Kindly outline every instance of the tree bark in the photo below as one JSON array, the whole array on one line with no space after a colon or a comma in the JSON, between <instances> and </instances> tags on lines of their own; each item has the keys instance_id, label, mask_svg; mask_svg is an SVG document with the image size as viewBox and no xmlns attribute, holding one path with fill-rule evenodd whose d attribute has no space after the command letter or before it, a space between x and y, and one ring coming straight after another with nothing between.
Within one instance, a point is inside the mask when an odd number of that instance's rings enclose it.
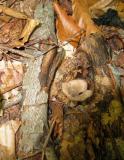
<instances>
[{"instance_id":1,"label":"tree bark","mask_svg":"<svg viewBox=\"0 0 124 160\"><path fill-rule=\"evenodd\" d=\"M46 75L41 75L42 65L44 62L44 55L41 54L48 49L50 48L44 44L45 48L46 49L42 49L42 51L38 51L27 49L26 51L33 55L38 56L36 55L40 56L35 60L29 60L27 63L27 70L25 74L23 82L24 100L22 106L22 111L21 115L22 125L19 132L20 137L19 141L18 150L18 157L21 158L27 157L35 154L41 151L43 144L43 143L48 132L47 121L48 98L48 91L43 88L41 88L42 83L41 81L44 77L41 76L48 76ZM51 39L54 41L56 40L54 30L54 14L52 6L52 3L47 1L44 5L42 2L37 5L35 10L34 17L34 18L39 19L41 23L39 27L37 28L33 34L30 39L38 39L39 41ZM40 44L36 44L35 47L40 47ZM48 70L49 67L45 69ZM45 67L47 66L42 66Z\"/></svg>"}]
</instances>

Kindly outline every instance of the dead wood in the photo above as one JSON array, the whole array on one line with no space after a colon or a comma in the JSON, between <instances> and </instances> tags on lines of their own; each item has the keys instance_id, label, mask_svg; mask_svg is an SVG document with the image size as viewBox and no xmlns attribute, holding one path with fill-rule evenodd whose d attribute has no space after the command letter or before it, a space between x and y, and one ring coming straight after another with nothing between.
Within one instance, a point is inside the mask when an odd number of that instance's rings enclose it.
<instances>
[{"instance_id":1,"label":"dead wood","mask_svg":"<svg viewBox=\"0 0 124 160\"><path fill-rule=\"evenodd\" d=\"M0 49L9 51L15 54L19 55L23 57L29 58L33 58L34 60L35 57L29 54L22 51L17 50L3 45L0 45Z\"/></svg>"},{"instance_id":2,"label":"dead wood","mask_svg":"<svg viewBox=\"0 0 124 160\"><path fill-rule=\"evenodd\" d=\"M41 74L40 74L42 78L40 78L41 86L42 89L46 87L47 87L48 76L50 68L51 64L52 65L54 57L56 56L57 52L57 51L58 50L54 49L50 51L45 55L44 54L43 61L43 62L41 66Z\"/></svg>"},{"instance_id":3,"label":"dead wood","mask_svg":"<svg viewBox=\"0 0 124 160\"><path fill-rule=\"evenodd\" d=\"M40 79L39 77L43 78L41 74L41 68L43 61L43 57L42 52L38 51L32 51L27 49L27 51L31 52L31 53L36 55L36 56L40 54L41 56L35 60L29 60L28 62L28 66L27 71L25 75L23 83L24 87L24 98L22 112L21 116L22 124L22 125L20 129L20 137L18 151L18 155L20 158L24 157L28 157L35 154L36 153L41 151L45 137L46 137L46 133L48 133L47 121L47 117L48 97L48 92L41 88L41 84ZM31 38L36 39L36 38L40 40L45 40L49 39L52 34L52 39L55 39L54 28L54 15L52 6L51 2L46 2L44 6L43 6L42 2L37 5L37 6L35 10L34 17L40 20L42 24L43 25L39 26L32 36ZM47 76L46 73L45 76Z\"/></svg>"}]
</instances>

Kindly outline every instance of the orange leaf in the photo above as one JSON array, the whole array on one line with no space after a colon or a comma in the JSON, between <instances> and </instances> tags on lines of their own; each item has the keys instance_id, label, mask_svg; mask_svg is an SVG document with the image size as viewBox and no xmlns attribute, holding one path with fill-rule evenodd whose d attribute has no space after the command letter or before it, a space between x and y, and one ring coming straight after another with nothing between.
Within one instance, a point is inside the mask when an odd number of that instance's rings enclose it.
<instances>
[{"instance_id":1,"label":"orange leaf","mask_svg":"<svg viewBox=\"0 0 124 160\"><path fill-rule=\"evenodd\" d=\"M65 41L69 39L70 38L71 38L71 42L70 43L75 47L77 46L80 38L81 34L74 36L73 35L77 33L80 33L80 27L75 23L74 19L70 16L68 16L66 12L58 3L54 2L54 8L58 16L57 25L56 25L57 27L57 31L58 37L61 41Z\"/></svg>"},{"instance_id":2,"label":"orange leaf","mask_svg":"<svg viewBox=\"0 0 124 160\"><path fill-rule=\"evenodd\" d=\"M92 20L90 15L88 5L86 0L72 0L72 2L73 14L74 18L78 24L80 28L82 28L86 30L86 35L89 35L93 33L100 32Z\"/></svg>"}]
</instances>

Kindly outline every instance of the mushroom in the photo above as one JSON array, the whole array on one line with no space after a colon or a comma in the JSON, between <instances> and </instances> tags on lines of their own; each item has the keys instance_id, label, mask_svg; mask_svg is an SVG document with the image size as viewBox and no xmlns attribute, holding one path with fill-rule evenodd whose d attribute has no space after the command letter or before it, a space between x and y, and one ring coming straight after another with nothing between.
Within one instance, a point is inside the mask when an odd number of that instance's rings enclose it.
<instances>
[{"instance_id":1,"label":"mushroom","mask_svg":"<svg viewBox=\"0 0 124 160\"><path fill-rule=\"evenodd\" d=\"M93 92L92 91L87 89L88 87L87 81L86 80L76 79L74 80L72 80L68 82L62 83L62 90L63 92L70 100L75 101L83 101L92 96Z\"/></svg>"}]
</instances>

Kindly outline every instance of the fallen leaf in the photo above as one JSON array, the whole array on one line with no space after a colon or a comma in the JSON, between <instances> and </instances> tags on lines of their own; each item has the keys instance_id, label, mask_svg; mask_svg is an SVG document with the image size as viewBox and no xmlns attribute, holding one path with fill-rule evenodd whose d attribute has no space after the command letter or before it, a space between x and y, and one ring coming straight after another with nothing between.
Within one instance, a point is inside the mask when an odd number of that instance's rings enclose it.
<instances>
[{"instance_id":1,"label":"fallen leaf","mask_svg":"<svg viewBox=\"0 0 124 160\"><path fill-rule=\"evenodd\" d=\"M23 29L25 21L24 23L24 20L16 19L12 19L10 22L6 23L1 27L0 32L0 43L2 44L6 44L10 46L14 46L14 43L18 40L21 33Z\"/></svg>"},{"instance_id":2,"label":"fallen leaf","mask_svg":"<svg viewBox=\"0 0 124 160\"><path fill-rule=\"evenodd\" d=\"M115 6L117 11L118 11L119 17L122 17L120 18L124 19L124 2L118 1L120 2L117 1Z\"/></svg>"},{"instance_id":3,"label":"fallen leaf","mask_svg":"<svg viewBox=\"0 0 124 160\"><path fill-rule=\"evenodd\" d=\"M87 36L93 33L100 32L99 30L92 20L90 15L88 5L86 0L72 0L73 16L79 27L84 29L85 31L86 29L86 34Z\"/></svg>"},{"instance_id":4,"label":"fallen leaf","mask_svg":"<svg viewBox=\"0 0 124 160\"><path fill-rule=\"evenodd\" d=\"M89 10L98 9L103 9L112 3L114 0L101 0L97 2L89 8L91 9Z\"/></svg>"},{"instance_id":5,"label":"fallen leaf","mask_svg":"<svg viewBox=\"0 0 124 160\"><path fill-rule=\"evenodd\" d=\"M2 92L2 91L7 89L8 88L13 87L11 86L16 86L18 84L22 82L23 74L23 67L21 63L22 62L12 61L6 61L6 63L3 59L1 62L0 60L0 65L1 69L0 70L1 74L0 77L1 83L0 92Z\"/></svg>"},{"instance_id":6,"label":"fallen leaf","mask_svg":"<svg viewBox=\"0 0 124 160\"><path fill-rule=\"evenodd\" d=\"M58 38L62 41L68 41L66 40L71 39L70 42L75 48L78 44L80 39L81 34L80 31L80 27L77 26L79 25L77 25L72 17L67 15L66 11L61 7L58 3L54 2L54 8L58 16L57 22L56 25ZM75 33L80 33L76 36L73 35L75 34L77 34Z\"/></svg>"},{"instance_id":7,"label":"fallen leaf","mask_svg":"<svg viewBox=\"0 0 124 160\"><path fill-rule=\"evenodd\" d=\"M30 36L34 30L39 24L39 20L32 19L28 19L26 24L21 34L20 39L23 39L19 42L22 42L22 46L25 42L27 42Z\"/></svg>"},{"instance_id":8,"label":"fallen leaf","mask_svg":"<svg viewBox=\"0 0 124 160\"><path fill-rule=\"evenodd\" d=\"M9 160L9 157L13 156L14 158L15 154L15 133L16 133L18 129L21 124L22 123L18 120L13 120L6 122L7 123L1 125L0 128L0 144L2 151L3 149L3 154L5 151L5 155L3 155L3 159L2 158L1 156L0 159L0 160L5 160L4 157L8 157Z\"/></svg>"},{"instance_id":9,"label":"fallen leaf","mask_svg":"<svg viewBox=\"0 0 124 160\"><path fill-rule=\"evenodd\" d=\"M6 7L2 5L0 5L0 13L3 13L10 16L20 19L27 19L28 17L24 14L11 8Z\"/></svg>"},{"instance_id":10,"label":"fallen leaf","mask_svg":"<svg viewBox=\"0 0 124 160\"><path fill-rule=\"evenodd\" d=\"M53 102L50 102L50 106L52 110L52 116L51 121L55 121L54 134L54 136L58 136L61 137L62 136L63 126L63 104L59 102L55 101L51 101Z\"/></svg>"},{"instance_id":11,"label":"fallen leaf","mask_svg":"<svg viewBox=\"0 0 124 160\"><path fill-rule=\"evenodd\" d=\"M4 15L6 16L0 16L0 20L5 22L9 22L11 19L11 17L9 16Z\"/></svg>"}]
</instances>

